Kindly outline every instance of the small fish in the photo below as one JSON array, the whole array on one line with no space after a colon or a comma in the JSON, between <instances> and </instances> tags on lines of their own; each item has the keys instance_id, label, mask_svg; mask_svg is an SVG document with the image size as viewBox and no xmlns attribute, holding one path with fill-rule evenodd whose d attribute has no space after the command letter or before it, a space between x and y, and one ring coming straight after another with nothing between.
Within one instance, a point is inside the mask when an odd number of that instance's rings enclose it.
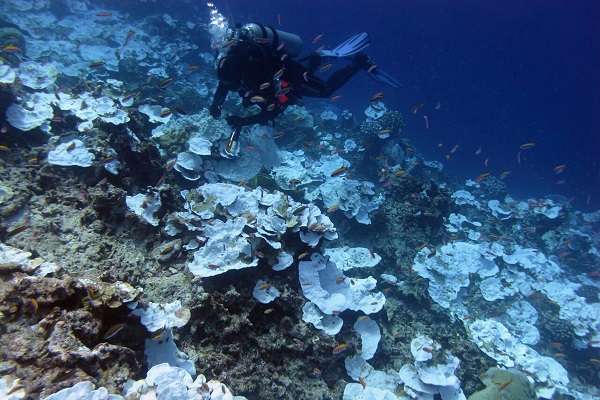
<instances>
[{"instance_id":1,"label":"small fish","mask_svg":"<svg viewBox=\"0 0 600 400\"><path fill-rule=\"evenodd\" d=\"M220 266L215 264L208 264L208 266L207 267L212 270L215 270L220 268Z\"/></svg>"},{"instance_id":2,"label":"small fish","mask_svg":"<svg viewBox=\"0 0 600 400\"><path fill-rule=\"evenodd\" d=\"M388 134L392 132L392 129L383 129L379 131L379 134Z\"/></svg>"},{"instance_id":3,"label":"small fish","mask_svg":"<svg viewBox=\"0 0 600 400\"><path fill-rule=\"evenodd\" d=\"M67 146L66 151L69 152L75 149L76 145L76 143L74 142L72 142Z\"/></svg>"},{"instance_id":4,"label":"small fish","mask_svg":"<svg viewBox=\"0 0 600 400\"><path fill-rule=\"evenodd\" d=\"M359 317L358 316L357 321L361 321L369 319L369 317L365 315L363 315Z\"/></svg>"},{"instance_id":5,"label":"small fish","mask_svg":"<svg viewBox=\"0 0 600 400\"><path fill-rule=\"evenodd\" d=\"M23 306L25 311L29 314L33 315L37 314L39 307L38 302L34 299L26 299L24 302Z\"/></svg>"},{"instance_id":6,"label":"small fish","mask_svg":"<svg viewBox=\"0 0 600 400\"><path fill-rule=\"evenodd\" d=\"M279 139L285 136L285 132L279 131L281 132L276 132L274 136L273 134L273 139Z\"/></svg>"},{"instance_id":7,"label":"small fish","mask_svg":"<svg viewBox=\"0 0 600 400\"><path fill-rule=\"evenodd\" d=\"M9 147L8 147L4 145L0 145L0 151L9 151Z\"/></svg>"},{"instance_id":8,"label":"small fish","mask_svg":"<svg viewBox=\"0 0 600 400\"><path fill-rule=\"evenodd\" d=\"M479 147L478 148L475 152L474 154L476 155L480 155L482 153L482 149L483 148Z\"/></svg>"},{"instance_id":9,"label":"small fish","mask_svg":"<svg viewBox=\"0 0 600 400\"><path fill-rule=\"evenodd\" d=\"M402 169L400 169L393 174L397 177L402 177L406 175L406 171Z\"/></svg>"},{"instance_id":10,"label":"small fish","mask_svg":"<svg viewBox=\"0 0 600 400\"><path fill-rule=\"evenodd\" d=\"M521 163L521 152L520 150L517 154L517 161L520 166Z\"/></svg>"},{"instance_id":11,"label":"small fish","mask_svg":"<svg viewBox=\"0 0 600 400\"><path fill-rule=\"evenodd\" d=\"M135 32L131 30L129 30L127 34L126 38L122 46L122 48L126 47L127 45L134 36L135 34Z\"/></svg>"},{"instance_id":12,"label":"small fish","mask_svg":"<svg viewBox=\"0 0 600 400\"><path fill-rule=\"evenodd\" d=\"M432 353L433 352L433 348L432 347L424 346L426 347L422 347L422 350L428 353Z\"/></svg>"},{"instance_id":13,"label":"small fish","mask_svg":"<svg viewBox=\"0 0 600 400\"><path fill-rule=\"evenodd\" d=\"M506 178L511 172L510 170L506 170L508 171L503 171L499 176L500 179L502 180Z\"/></svg>"},{"instance_id":14,"label":"small fish","mask_svg":"<svg viewBox=\"0 0 600 400\"><path fill-rule=\"evenodd\" d=\"M276 72L273 77L274 80L276 80L280 79L283 75L286 69L282 68Z\"/></svg>"},{"instance_id":15,"label":"small fish","mask_svg":"<svg viewBox=\"0 0 600 400\"><path fill-rule=\"evenodd\" d=\"M600 359L595 358L591 358L589 361L593 364L598 365L596 366L600 366Z\"/></svg>"},{"instance_id":16,"label":"small fish","mask_svg":"<svg viewBox=\"0 0 600 400\"><path fill-rule=\"evenodd\" d=\"M262 83L259 87L259 90L264 90L270 87L271 85L271 83L269 82L264 82L266 83Z\"/></svg>"},{"instance_id":17,"label":"small fish","mask_svg":"<svg viewBox=\"0 0 600 400\"><path fill-rule=\"evenodd\" d=\"M302 74L304 75L302 75L305 82L309 82L309 72L307 71Z\"/></svg>"},{"instance_id":18,"label":"small fish","mask_svg":"<svg viewBox=\"0 0 600 400\"><path fill-rule=\"evenodd\" d=\"M457 144L455 144L450 151L450 154L454 154L458 149L460 146Z\"/></svg>"},{"instance_id":19,"label":"small fish","mask_svg":"<svg viewBox=\"0 0 600 400\"><path fill-rule=\"evenodd\" d=\"M343 342L335 346L332 351L332 354L337 355L335 354L339 354L347 350L348 350L349 346L347 343Z\"/></svg>"},{"instance_id":20,"label":"small fish","mask_svg":"<svg viewBox=\"0 0 600 400\"><path fill-rule=\"evenodd\" d=\"M298 257L298 260L301 260L305 258L309 255L309 252L305 252L301 253Z\"/></svg>"},{"instance_id":21,"label":"small fish","mask_svg":"<svg viewBox=\"0 0 600 400\"><path fill-rule=\"evenodd\" d=\"M89 64L89 67L92 68L97 68L101 67L105 64L104 61L100 60L98 60Z\"/></svg>"},{"instance_id":22,"label":"small fish","mask_svg":"<svg viewBox=\"0 0 600 400\"><path fill-rule=\"evenodd\" d=\"M476 177L476 182L480 183L486 179L491 175L489 172L485 172L487 173L483 173Z\"/></svg>"},{"instance_id":23,"label":"small fish","mask_svg":"<svg viewBox=\"0 0 600 400\"><path fill-rule=\"evenodd\" d=\"M172 114L172 111L168 108L164 107L166 108L162 108L160 114L159 114L161 118L163 118L167 117Z\"/></svg>"},{"instance_id":24,"label":"small fish","mask_svg":"<svg viewBox=\"0 0 600 400\"><path fill-rule=\"evenodd\" d=\"M330 176L332 177L336 177L341 175L347 172L348 171L348 167L344 166L342 166L333 171Z\"/></svg>"},{"instance_id":25,"label":"small fish","mask_svg":"<svg viewBox=\"0 0 600 400\"><path fill-rule=\"evenodd\" d=\"M370 98L370 102L373 102L381 100L384 98L384 93L382 92L377 92Z\"/></svg>"},{"instance_id":26,"label":"small fish","mask_svg":"<svg viewBox=\"0 0 600 400\"><path fill-rule=\"evenodd\" d=\"M280 62L281 60L282 62L286 60L288 58L288 54L287 53L283 54L280 58Z\"/></svg>"},{"instance_id":27,"label":"small fish","mask_svg":"<svg viewBox=\"0 0 600 400\"><path fill-rule=\"evenodd\" d=\"M521 144L520 147L521 150L525 150L530 149L536 146L536 143L534 142L529 142L527 143Z\"/></svg>"},{"instance_id":28,"label":"small fish","mask_svg":"<svg viewBox=\"0 0 600 400\"><path fill-rule=\"evenodd\" d=\"M268 308L270 309L267 309L262 313L266 315L273 313L272 312L275 310L272 308Z\"/></svg>"},{"instance_id":29,"label":"small fish","mask_svg":"<svg viewBox=\"0 0 600 400\"><path fill-rule=\"evenodd\" d=\"M507 388L512 382L512 378L507 381L502 383L502 384L498 386L498 389L501 391Z\"/></svg>"},{"instance_id":30,"label":"small fish","mask_svg":"<svg viewBox=\"0 0 600 400\"><path fill-rule=\"evenodd\" d=\"M2 48L2 52L11 53L19 53L22 51L19 47L15 45L10 44L8 45L7 45Z\"/></svg>"},{"instance_id":31,"label":"small fish","mask_svg":"<svg viewBox=\"0 0 600 400\"><path fill-rule=\"evenodd\" d=\"M340 284L344 282L345 281L345 277L344 276L340 276L336 278L336 284Z\"/></svg>"},{"instance_id":32,"label":"small fish","mask_svg":"<svg viewBox=\"0 0 600 400\"><path fill-rule=\"evenodd\" d=\"M566 164L559 164L561 165L556 165L553 169L553 170L556 174L560 174L562 173L566 170L567 166Z\"/></svg>"},{"instance_id":33,"label":"small fish","mask_svg":"<svg viewBox=\"0 0 600 400\"><path fill-rule=\"evenodd\" d=\"M425 115L423 116L425 123L425 129L429 129L430 125L429 124L429 119L427 115Z\"/></svg>"},{"instance_id":34,"label":"small fish","mask_svg":"<svg viewBox=\"0 0 600 400\"><path fill-rule=\"evenodd\" d=\"M277 15L278 26L281 26L282 24L282 23L281 20L282 22L281 16L282 15L278 14Z\"/></svg>"},{"instance_id":35,"label":"small fish","mask_svg":"<svg viewBox=\"0 0 600 400\"><path fill-rule=\"evenodd\" d=\"M319 34L313 38L312 43L312 44L316 44L317 43L322 39L323 35L324 34Z\"/></svg>"},{"instance_id":36,"label":"small fish","mask_svg":"<svg viewBox=\"0 0 600 400\"><path fill-rule=\"evenodd\" d=\"M201 68L200 67L198 64L189 64L187 67L188 72L191 73L196 71Z\"/></svg>"},{"instance_id":37,"label":"small fish","mask_svg":"<svg viewBox=\"0 0 600 400\"><path fill-rule=\"evenodd\" d=\"M124 329L126 325L125 323L117 323L109 328L105 333L103 337L104 340L110 339L116 335Z\"/></svg>"},{"instance_id":38,"label":"small fish","mask_svg":"<svg viewBox=\"0 0 600 400\"><path fill-rule=\"evenodd\" d=\"M281 51L285 46L285 44L286 43L282 42L277 46L276 50L277 48L277 51Z\"/></svg>"},{"instance_id":39,"label":"small fish","mask_svg":"<svg viewBox=\"0 0 600 400\"><path fill-rule=\"evenodd\" d=\"M333 65L331 63L327 63L329 64L326 64L320 67L320 71L323 72L325 72L332 68Z\"/></svg>"},{"instance_id":40,"label":"small fish","mask_svg":"<svg viewBox=\"0 0 600 400\"><path fill-rule=\"evenodd\" d=\"M437 147L440 148L444 147L443 146L443 143L438 143Z\"/></svg>"},{"instance_id":41,"label":"small fish","mask_svg":"<svg viewBox=\"0 0 600 400\"><path fill-rule=\"evenodd\" d=\"M266 110L270 112L274 110L276 106L276 105L277 104L273 103L271 104L268 106L267 106Z\"/></svg>"},{"instance_id":42,"label":"small fish","mask_svg":"<svg viewBox=\"0 0 600 400\"><path fill-rule=\"evenodd\" d=\"M562 350L564 346L563 345L562 343L558 342L552 342L551 341L550 346L558 350Z\"/></svg>"},{"instance_id":43,"label":"small fish","mask_svg":"<svg viewBox=\"0 0 600 400\"><path fill-rule=\"evenodd\" d=\"M99 17L111 17L112 15L112 13L107 11L103 11L96 13L96 16Z\"/></svg>"},{"instance_id":44,"label":"small fish","mask_svg":"<svg viewBox=\"0 0 600 400\"><path fill-rule=\"evenodd\" d=\"M377 66L378 65L374 64L370 66L367 70L368 73L372 73L377 67Z\"/></svg>"},{"instance_id":45,"label":"small fish","mask_svg":"<svg viewBox=\"0 0 600 400\"><path fill-rule=\"evenodd\" d=\"M163 329L159 329L159 330L153 333L152 332L151 339L152 339L156 341L161 341L163 337L164 331Z\"/></svg>"},{"instance_id":46,"label":"small fish","mask_svg":"<svg viewBox=\"0 0 600 400\"><path fill-rule=\"evenodd\" d=\"M555 184L560 185L564 185L566 182L566 180L562 179L557 181L556 180Z\"/></svg>"},{"instance_id":47,"label":"small fish","mask_svg":"<svg viewBox=\"0 0 600 400\"><path fill-rule=\"evenodd\" d=\"M340 95L335 95L337 96L333 96L329 99L333 102L334 102L342 98L342 96Z\"/></svg>"},{"instance_id":48,"label":"small fish","mask_svg":"<svg viewBox=\"0 0 600 400\"><path fill-rule=\"evenodd\" d=\"M440 110L441 108L441 102L439 101L437 101L435 106L434 107L435 110Z\"/></svg>"},{"instance_id":49,"label":"small fish","mask_svg":"<svg viewBox=\"0 0 600 400\"><path fill-rule=\"evenodd\" d=\"M158 86L161 88L165 88L173 82L175 78L173 77L169 77L159 82Z\"/></svg>"},{"instance_id":50,"label":"small fish","mask_svg":"<svg viewBox=\"0 0 600 400\"><path fill-rule=\"evenodd\" d=\"M424 107L424 103L417 103L412 106L411 105L410 111L412 114L416 114Z\"/></svg>"},{"instance_id":51,"label":"small fish","mask_svg":"<svg viewBox=\"0 0 600 400\"><path fill-rule=\"evenodd\" d=\"M558 353L554 353L553 356L557 358L566 358L566 354L559 352Z\"/></svg>"},{"instance_id":52,"label":"small fish","mask_svg":"<svg viewBox=\"0 0 600 400\"><path fill-rule=\"evenodd\" d=\"M489 158L486 158L484 162L484 165L487 169L489 162Z\"/></svg>"},{"instance_id":53,"label":"small fish","mask_svg":"<svg viewBox=\"0 0 600 400\"><path fill-rule=\"evenodd\" d=\"M174 245L173 244L170 244L166 245L161 249L159 253L164 256L165 255L173 251L174 247Z\"/></svg>"},{"instance_id":54,"label":"small fish","mask_svg":"<svg viewBox=\"0 0 600 400\"><path fill-rule=\"evenodd\" d=\"M363 388L364 389L366 388L367 384L364 377L360 376L359 378L359 382Z\"/></svg>"},{"instance_id":55,"label":"small fish","mask_svg":"<svg viewBox=\"0 0 600 400\"><path fill-rule=\"evenodd\" d=\"M253 103L262 103L266 102L266 99L264 97L260 96L254 96L250 98L250 102Z\"/></svg>"},{"instance_id":56,"label":"small fish","mask_svg":"<svg viewBox=\"0 0 600 400\"><path fill-rule=\"evenodd\" d=\"M266 290L270 288L271 286L271 284L267 282L265 282L260 285L259 284L259 289L262 290Z\"/></svg>"}]
</instances>

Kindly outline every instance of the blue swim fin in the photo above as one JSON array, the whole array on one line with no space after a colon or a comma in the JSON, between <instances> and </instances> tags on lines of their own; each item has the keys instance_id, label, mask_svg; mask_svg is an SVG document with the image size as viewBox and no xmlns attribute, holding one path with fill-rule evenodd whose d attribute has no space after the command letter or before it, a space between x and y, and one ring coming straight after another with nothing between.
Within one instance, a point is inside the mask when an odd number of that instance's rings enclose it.
<instances>
[{"instance_id":1,"label":"blue swim fin","mask_svg":"<svg viewBox=\"0 0 600 400\"><path fill-rule=\"evenodd\" d=\"M348 57L353 55L363 50L370 45L370 40L368 35L366 32L362 32L351 37L333 49L329 50L324 49L319 51L319 54L323 57Z\"/></svg>"}]
</instances>

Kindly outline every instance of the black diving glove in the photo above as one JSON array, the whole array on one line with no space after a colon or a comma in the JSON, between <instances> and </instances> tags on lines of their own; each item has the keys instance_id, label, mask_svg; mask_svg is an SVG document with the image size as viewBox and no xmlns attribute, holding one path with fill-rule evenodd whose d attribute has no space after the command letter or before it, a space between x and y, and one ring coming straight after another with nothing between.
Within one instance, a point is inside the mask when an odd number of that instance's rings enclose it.
<instances>
[{"instance_id":1,"label":"black diving glove","mask_svg":"<svg viewBox=\"0 0 600 400\"><path fill-rule=\"evenodd\" d=\"M239 116L233 115L229 115L231 116L226 117L226 120L229 125L233 128L236 129L236 128L240 128L243 126L243 122L244 118Z\"/></svg>"},{"instance_id":2,"label":"black diving glove","mask_svg":"<svg viewBox=\"0 0 600 400\"><path fill-rule=\"evenodd\" d=\"M213 118L218 119L221 115L221 107L218 106L213 104L213 105L210 106L209 111L210 114Z\"/></svg>"}]
</instances>

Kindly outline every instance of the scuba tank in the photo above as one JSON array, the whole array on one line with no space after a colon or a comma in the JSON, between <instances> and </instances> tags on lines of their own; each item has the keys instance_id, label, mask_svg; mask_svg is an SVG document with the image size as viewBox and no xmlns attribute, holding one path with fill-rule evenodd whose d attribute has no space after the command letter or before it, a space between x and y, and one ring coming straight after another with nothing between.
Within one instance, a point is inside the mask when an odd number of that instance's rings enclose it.
<instances>
[{"instance_id":1,"label":"scuba tank","mask_svg":"<svg viewBox=\"0 0 600 400\"><path fill-rule=\"evenodd\" d=\"M239 33L240 39L259 42L272 47L277 48L282 42L284 45L284 51L292 57L296 57L301 53L303 45L302 39L298 35L272 28L271 26L264 25L256 23L247 23L240 28Z\"/></svg>"}]
</instances>

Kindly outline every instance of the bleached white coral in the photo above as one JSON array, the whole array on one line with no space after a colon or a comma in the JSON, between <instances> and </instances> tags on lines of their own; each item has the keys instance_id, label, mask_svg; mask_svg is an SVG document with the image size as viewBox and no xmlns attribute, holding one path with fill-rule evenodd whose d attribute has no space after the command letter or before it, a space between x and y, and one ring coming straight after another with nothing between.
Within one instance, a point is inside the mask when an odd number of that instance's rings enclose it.
<instances>
[{"instance_id":1,"label":"bleached white coral","mask_svg":"<svg viewBox=\"0 0 600 400\"><path fill-rule=\"evenodd\" d=\"M6 111L6 117L11 126L23 131L28 131L37 128L39 128L48 133L50 129L49 121L53 118L52 99L55 96L44 93L35 93L24 98L21 104L14 103L10 105Z\"/></svg>"},{"instance_id":2,"label":"bleached white coral","mask_svg":"<svg viewBox=\"0 0 600 400\"><path fill-rule=\"evenodd\" d=\"M11 84L15 82L16 76L14 69L7 65L0 65L0 84Z\"/></svg>"},{"instance_id":3,"label":"bleached white coral","mask_svg":"<svg viewBox=\"0 0 600 400\"><path fill-rule=\"evenodd\" d=\"M300 261L299 266L299 277L304 296L318 306L320 310L326 314L336 314L348 309L356 311L360 310L367 314L379 312L385 303L385 296L380 292L371 292L375 287L377 281L371 277L362 279L345 277L335 264L318 253L314 253L309 261Z\"/></svg>"},{"instance_id":4,"label":"bleached white coral","mask_svg":"<svg viewBox=\"0 0 600 400\"><path fill-rule=\"evenodd\" d=\"M356 332L360 335L361 341L361 349L360 356L365 360L369 360L374 356L381 338L381 332L379 327L375 321L366 316L362 316L358 318L353 327Z\"/></svg>"},{"instance_id":5,"label":"bleached white coral","mask_svg":"<svg viewBox=\"0 0 600 400\"><path fill-rule=\"evenodd\" d=\"M312 302L308 301L304 305L302 309L303 313L302 318L303 322L311 323L316 328L323 331L328 335L333 336L339 333L343 325L343 320L339 317L335 315L328 315L324 313Z\"/></svg>"},{"instance_id":6,"label":"bleached white coral","mask_svg":"<svg viewBox=\"0 0 600 400\"><path fill-rule=\"evenodd\" d=\"M381 261L381 257L377 254L366 248L360 247L352 247L343 246L345 247L331 248L324 249L324 255L331 258L332 261L336 264L338 268L344 271L350 270L356 268L370 268L376 266Z\"/></svg>"},{"instance_id":7,"label":"bleached white coral","mask_svg":"<svg viewBox=\"0 0 600 400\"><path fill-rule=\"evenodd\" d=\"M181 327L187 324L191 315L190 310L182 306L180 301L177 300L170 303L164 304L150 302L146 308L138 308L132 312L135 315L139 316L143 325L144 325L149 332L154 332L163 329L169 329L175 327Z\"/></svg>"},{"instance_id":8,"label":"bleached white coral","mask_svg":"<svg viewBox=\"0 0 600 400\"><path fill-rule=\"evenodd\" d=\"M18 75L19 79L24 86L34 89L44 89L54 84L58 75L58 69L52 64L42 64L32 61L28 61L20 64L19 66Z\"/></svg>"},{"instance_id":9,"label":"bleached white coral","mask_svg":"<svg viewBox=\"0 0 600 400\"><path fill-rule=\"evenodd\" d=\"M73 166L88 167L92 165L95 158L94 154L88 151L83 142L77 139L75 139L68 142L62 143L48 153L48 163L50 164L62 166Z\"/></svg>"},{"instance_id":10,"label":"bleached white coral","mask_svg":"<svg viewBox=\"0 0 600 400\"><path fill-rule=\"evenodd\" d=\"M480 202L469 192L465 190L458 190L452 194L451 197L457 205L470 205L480 209L481 205Z\"/></svg>"},{"instance_id":11,"label":"bleached white coral","mask_svg":"<svg viewBox=\"0 0 600 400\"><path fill-rule=\"evenodd\" d=\"M258 301L263 304L267 304L273 301L281 295L280 291L267 281L262 279L259 279L256 284L253 290L253 297Z\"/></svg>"},{"instance_id":12,"label":"bleached white coral","mask_svg":"<svg viewBox=\"0 0 600 400\"><path fill-rule=\"evenodd\" d=\"M169 112L164 115L164 108L158 105L143 104L138 107L138 111L144 114L149 118L149 122L154 123L168 123L172 116L172 113Z\"/></svg>"},{"instance_id":13,"label":"bleached white coral","mask_svg":"<svg viewBox=\"0 0 600 400\"><path fill-rule=\"evenodd\" d=\"M153 226L158 226L159 220L155 215L159 210L161 206L160 194L156 191L148 194L139 193L133 196L126 196L126 204L129 210L136 215L142 220Z\"/></svg>"},{"instance_id":14,"label":"bleached white coral","mask_svg":"<svg viewBox=\"0 0 600 400\"><path fill-rule=\"evenodd\" d=\"M364 113L368 119L375 120L376 120L382 117L387 111L387 109L384 103L380 101L376 101L378 102L373 102L365 109Z\"/></svg>"},{"instance_id":15,"label":"bleached white coral","mask_svg":"<svg viewBox=\"0 0 600 400\"><path fill-rule=\"evenodd\" d=\"M221 274L227 271L240 269L257 266L258 258L253 257L250 242L242 235L243 229L246 224L246 219L242 217L239 217L225 221L215 220L213 224L206 227L205 234L208 239L206 244L194 253L194 258L192 262L188 263L188 268L190 272L196 276L203 277L209 277Z\"/></svg>"},{"instance_id":16,"label":"bleached white coral","mask_svg":"<svg viewBox=\"0 0 600 400\"><path fill-rule=\"evenodd\" d=\"M44 400L70 400L74 399L83 400L120 400L124 398L118 395L110 394L106 388L102 387L96 389L93 383L89 381L81 381L70 387L61 390L49 396L44 398Z\"/></svg>"}]
</instances>

